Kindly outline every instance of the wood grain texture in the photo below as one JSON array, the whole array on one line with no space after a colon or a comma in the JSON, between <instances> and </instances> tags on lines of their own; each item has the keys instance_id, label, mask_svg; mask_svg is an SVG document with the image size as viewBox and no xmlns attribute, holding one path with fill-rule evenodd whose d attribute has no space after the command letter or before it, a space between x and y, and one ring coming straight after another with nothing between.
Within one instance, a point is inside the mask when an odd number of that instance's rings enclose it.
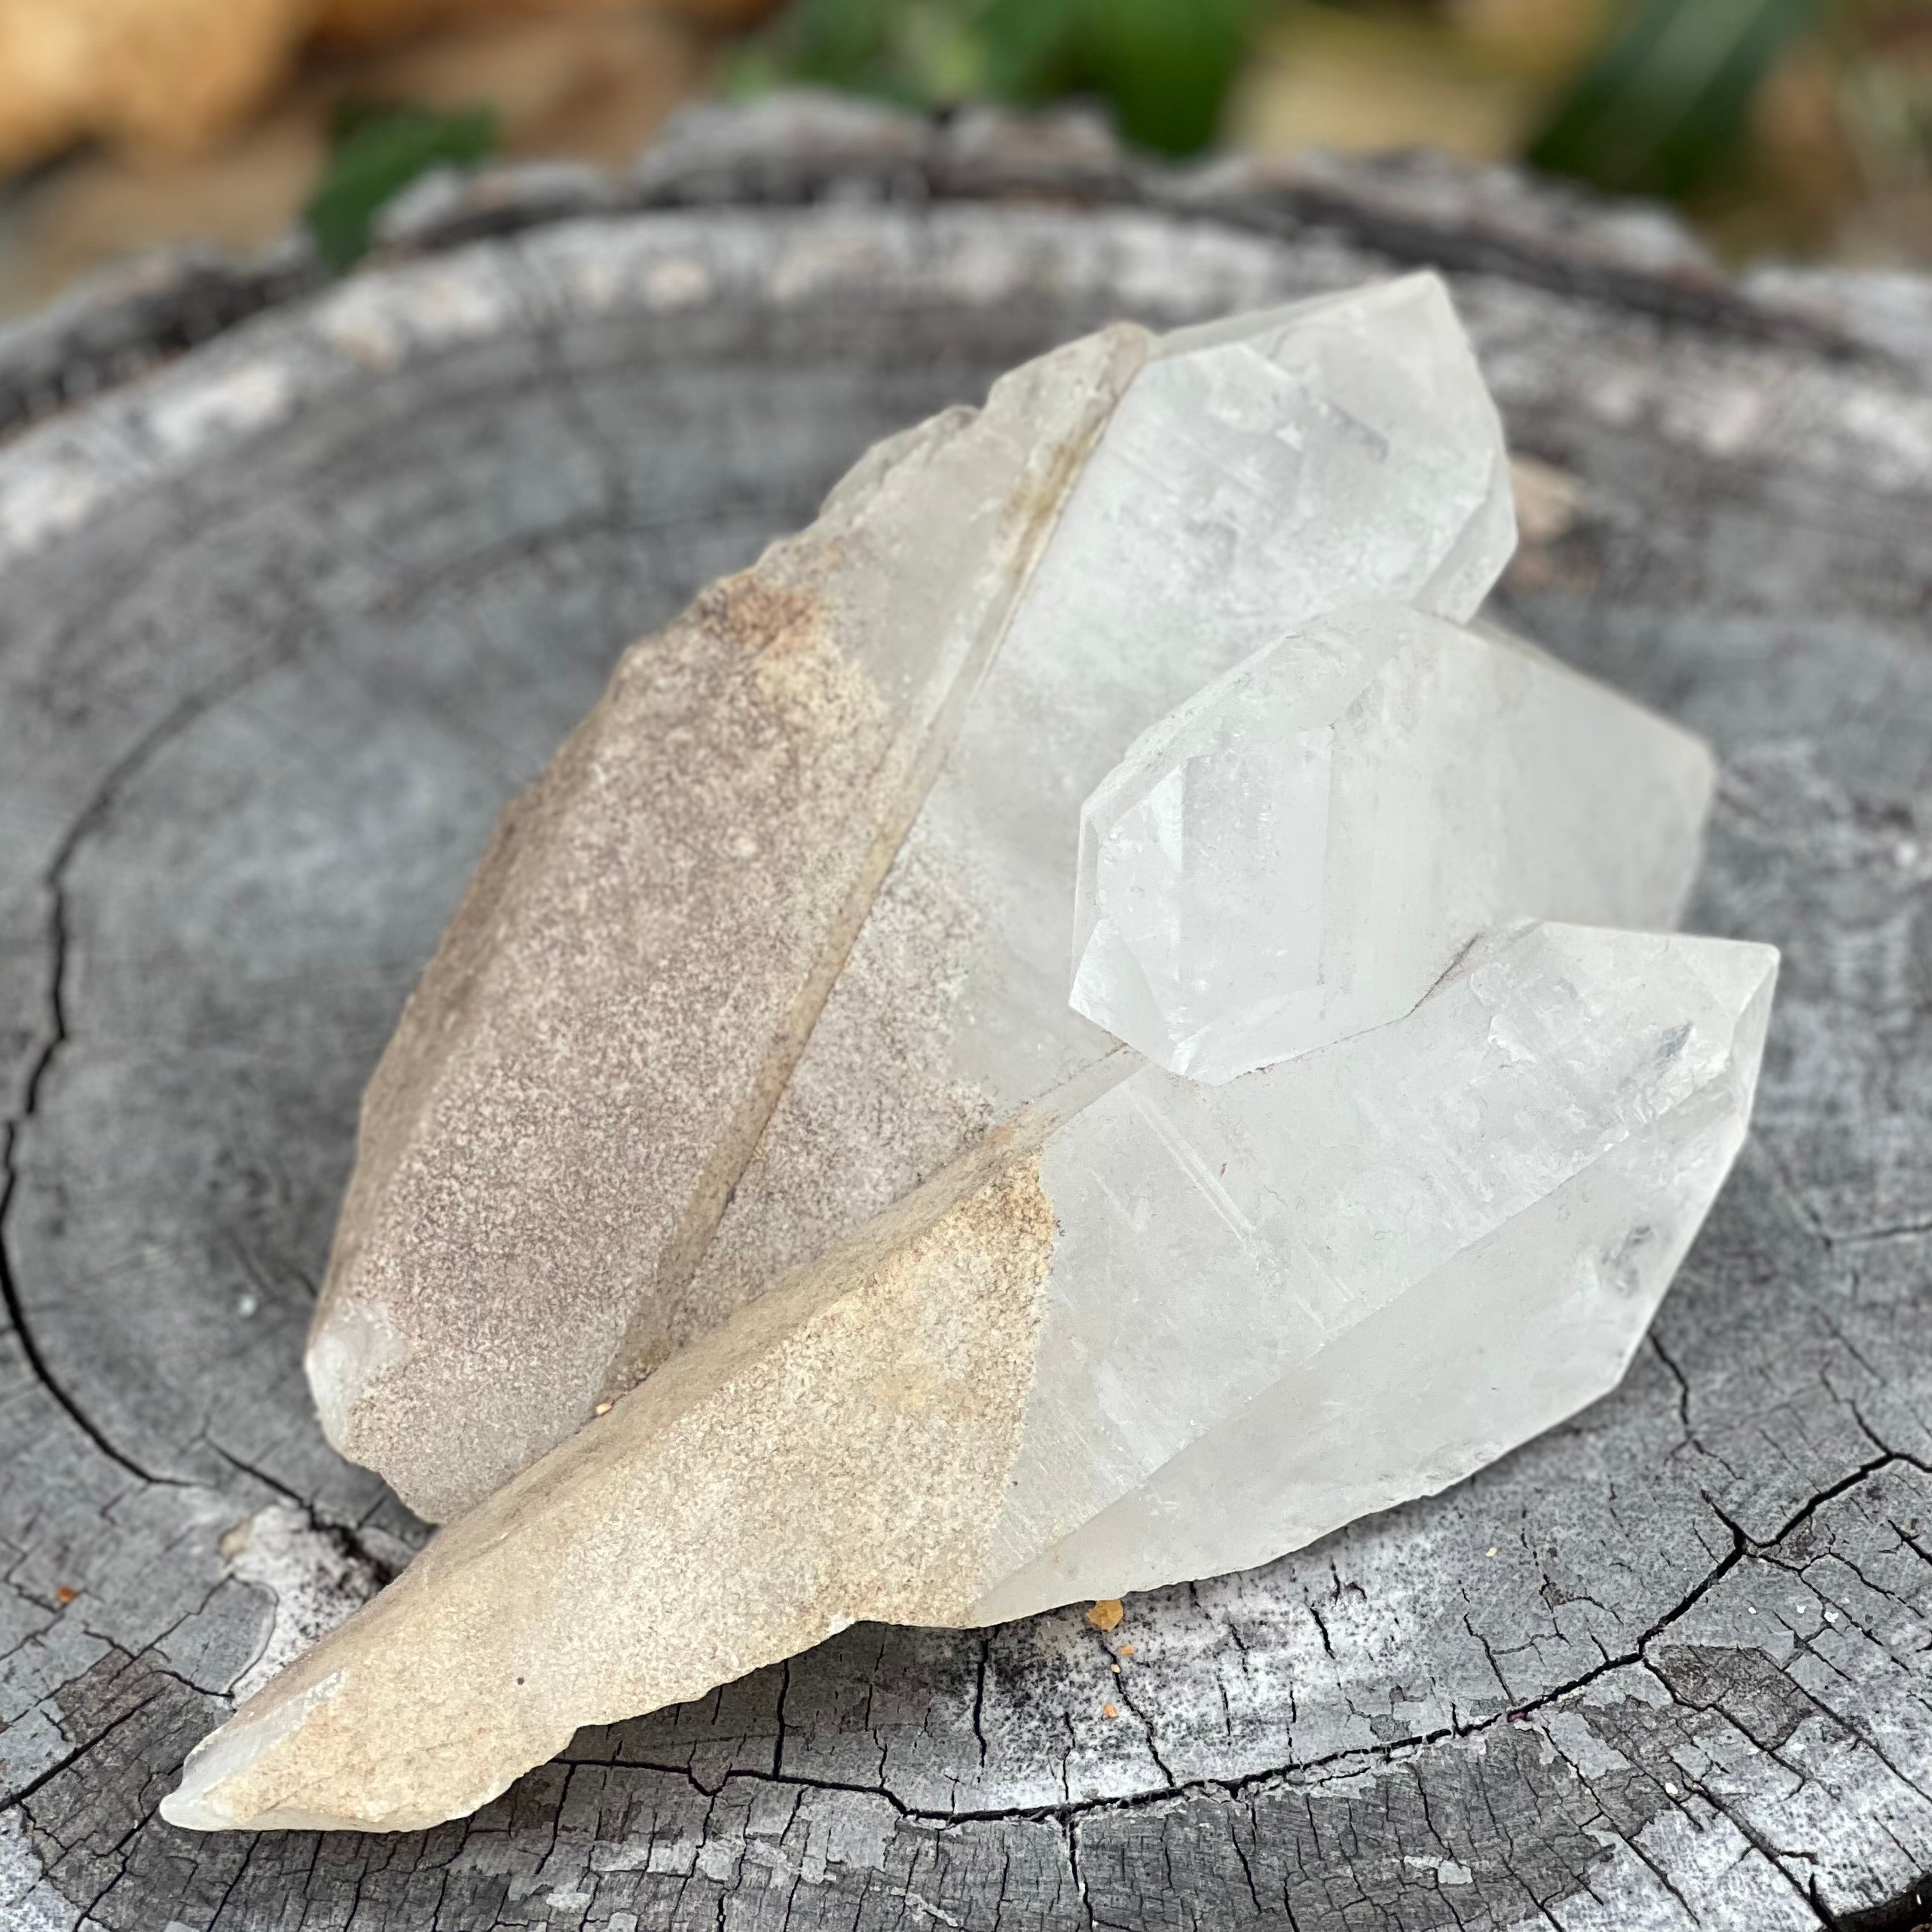
<instances>
[{"instance_id":1,"label":"wood grain texture","mask_svg":"<svg viewBox=\"0 0 1932 1932\"><path fill-rule=\"evenodd\" d=\"M1655 222L1435 167L1150 176L1071 124L931 129L815 108L694 123L624 185L499 181L417 197L380 266L332 289L219 304L191 352L90 297L60 322L151 364L0 447L0 1927L485 1932L509 1927L1560 1928L1903 1927L1932 1858L1932 365L1922 289L1869 304L1851 280L1732 289ZM194 1837L160 1824L155 1802L241 1675L362 1597L422 1535L373 1479L332 1457L311 1420L298 1359L365 1078L505 796L533 776L628 640L789 527L863 446L1052 343L1123 313L1160 325L1344 285L1426 259L1446 263L1518 448L1562 472L1570 503L1512 570L1499 609L1568 658L1707 734L1726 767L1696 927L1778 943L1786 960L1753 1142L1625 1383L1606 1402L1445 1496L1366 1521L1266 1570L1135 1599L1105 1634L1071 1612L975 1634L862 1628L695 1705L591 1734L476 1817L413 1837ZM62 359L53 323L0 347L0 396Z\"/></svg>"}]
</instances>

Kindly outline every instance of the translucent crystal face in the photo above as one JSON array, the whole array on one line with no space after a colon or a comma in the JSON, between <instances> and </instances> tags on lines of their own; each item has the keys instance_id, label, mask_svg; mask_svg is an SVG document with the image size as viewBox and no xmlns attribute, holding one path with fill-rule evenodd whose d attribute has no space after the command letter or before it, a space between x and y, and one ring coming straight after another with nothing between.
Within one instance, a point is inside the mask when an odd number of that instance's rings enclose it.
<instances>
[{"instance_id":1,"label":"translucent crystal face","mask_svg":"<svg viewBox=\"0 0 1932 1932\"><path fill-rule=\"evenodd\" d=\"M1123 457L1141 441L1152 469L1178 485L1177 528L1197 573L1206 562L1222 610L1254 612L1266 629L1359 598L1391 596L1460 619L1474 613L1515 548L1514 512L1504 445L1495 409L1443 284L1433 275L1415 275L1260 316L1237 317L1168 335L1123 399L1108 434ZM1144 499L1161 489L1127 465L1118 485ZM1126 560L1130 576L1157 576L1159 561Z\"/></svg>"},{"instance_id":2,"label":"translucent crystal face","mask_svg":"<svg viewBox=\"0 0 1932 1932\"><path fill-rule=\"evenodd\" d=\"M1402 602L1461 622L1475 612L1514 550L1515 523L1501 424L1444 286L1434 275L1418 275L1163 337L1127 387L1074 486L909 842L931 866L964 882L981 937L961 968L958 1029L945 1049L953 1074L1001 1109L1029 1100L1105 1048L1066 1006L1067 919L1077 873L1080 804L1144 730L1261 647L1326 612L1372 598Z\"/></svg>"},{"instance_id":3,"label":"translucent crystal face","mask_svg":"<svg viewBox=\"0 0 1932 1932\"><path fill-rule=\"evenodd\" d=\"M1708 754L1697 740L1500 632L1467 629L1404 607L1382 604L1326 617L1248 659L1142 735L1083 808L1071 1005L1170 1071L1219 1082L1397 1018L1410 1010L1476 935L1512 919L1535 918L1643 928L1674 925L1694 876L1713 778Z\"/></svg>"},{"instance_id":4,"label":"translucent crystal face","mask_svg":"<svg viewBox=\"0 0 1932 1932\"><path fill-rule=\"evenodd\" d=\"M1729 940L1547 925L1486 935L1403 1019L1218 1087L1141 1066L1051 1136L1041 1170L1059 1228L1024 1439L1007 1493L983 1620L1244 1567L1291 1550L1363 1512L1441 1488L1605 1392L1619 1377L1744 1142L1778 966L1774 948Z\"/></svg>"},{"instance_id":5,"label":"translucent crystal face","mask_svg":"<svg viewBox=\"0 0 1932 1932\"><path fill-rule=\"evenodd\" d=\"M1444 285L1423 274L1340 295L1178 331L1158 339L1120 399L1066 500L992 676L1038 668L1065 699L1093 689L1108 705L1099 719L1074 703L1035 722L1068 737L1088 757L1118 757L1127 740L1105 741L1123 694L1129 706L1154 689L1166 693L1157 710L1135 717L1131 731L1284 630L1345 605L1380 598L1466 621L1499 578L1516 545L1513 503L1501 423Z\"/></svg>"}]
</instances>

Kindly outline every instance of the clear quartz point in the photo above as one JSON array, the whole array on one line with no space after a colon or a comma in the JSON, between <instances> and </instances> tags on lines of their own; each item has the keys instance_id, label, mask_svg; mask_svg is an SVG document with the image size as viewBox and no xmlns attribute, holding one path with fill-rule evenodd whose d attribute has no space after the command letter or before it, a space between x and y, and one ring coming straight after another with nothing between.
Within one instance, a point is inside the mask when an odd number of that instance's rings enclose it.
<instances>
[{"instance_id":1,"label":"clear quartz point","mask_svg":"<svg viewBox=\"0 0 1932 1932\"><path fill-rule=\"evenodd\" d=\"M1609 1391L1621 1376L1743 1144L1751 1111L1778 963L1772 946L1701 937L1537 923L1485 935L1406 1016L1221 1086L1142 1065L1048 1139L1041 1173L1059 1227L1026 1423L997 1541L1010 1566L975 1609L983 1621L1260 1564L1369 1512L1443 1488Z\"/></svg>"},{"instance_id":2,"label":"clear quartz point","mask_svg":"<svg viewBox=\"0 0 1932 1932\"><path fill-rule=\"evenodd\" d=\"M1478 934L1524 918L1665 929L1676 925L1694 879L1714 775L1701 741L1507 634L1384 603L1321 618L1249 657L1142 734L1084 806L1075 922L1074 1008L1172 1071L1217 1083L1386 1023L1409 1010Z\"/></svg>"}]
</instances>

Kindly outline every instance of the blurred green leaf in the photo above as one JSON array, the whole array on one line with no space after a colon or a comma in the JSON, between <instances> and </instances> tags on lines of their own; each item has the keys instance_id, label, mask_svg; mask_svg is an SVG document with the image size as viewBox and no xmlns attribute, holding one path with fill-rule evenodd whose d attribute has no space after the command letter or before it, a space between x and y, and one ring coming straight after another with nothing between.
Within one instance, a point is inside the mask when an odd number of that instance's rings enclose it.
<instances>
[{"instance_id":1,"label":"blurred green leaf","mask_svg":"<svg viewBox=\"0 0 1932 1932\"><path fill-rule=\"evenodd\" d=\"M1010 102L1037 99L1063 90L1087 0L988 0L978 25L986 66L986 91L989 97Z\"/></svg>"},{"instance_id":2,"label":"blurred green leaf","mask_svg":"<svg viewBox=\"0 0 1932 1932\"><path fill-rule=\"evenodd\" d=\"M1226 93L1248 45L1250 28L1264 0L795 0L773 29L740 57L733 77L736 90L747 93L789 80L863 92L916 108L946 108L977 98L1027 103L1070 94L1094 93L1108 103L1126 138L1171 154L1195 151L1213 138Z\"/></svg>"},{"instance_id":3,"label":"blurred green leaf","mask_svg":"<svg viewBox=\"0 0 1932 1932\"><path fill-rule=\"evenodd\" d=\"M438 165L472 165L488 156L497 145L497 117L488 107L443 112L419 107L350 103L338 115L335 139L323 175L304 211L304 218L326 262L338 273L347 269L368 250L376 216L383 206L411 182Z\"/></svg>"},{"instance_id":4,"label":"blurred green leaf","mask_svg":"<svg viewBox=\"0 0 1932 1932\"><path fill-rule=\"evenodd\" d=\"M1559 104L1527 157L1536 167L1582 177L1610 190L1679 197L1700 188L1735 158L1739 150L1754 96L1776 57L1798 35L1817 25L1825 10L1820 0L1641 0Z\"/></svg>"},{"instance_id":5,"label":"blurred green leaf","mask_svg":"<svg viewBox=\"0 0 1932 1932\"><path fill-rule=\"evenodd\" d=\"M1175 155L1194 152L1208 145L1216 132L1224 99L1247 48L1257 10L1252 0L1087 0L1082 12L1078 58L1085 80L1111 104L1123 135L1143 146Z\"/></svg>"}]
</instances>

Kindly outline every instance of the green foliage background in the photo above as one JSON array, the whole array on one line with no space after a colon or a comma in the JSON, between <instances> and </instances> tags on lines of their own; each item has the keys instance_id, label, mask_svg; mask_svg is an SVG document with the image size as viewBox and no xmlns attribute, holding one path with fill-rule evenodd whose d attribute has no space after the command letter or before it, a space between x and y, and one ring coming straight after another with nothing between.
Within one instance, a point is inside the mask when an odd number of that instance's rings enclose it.
<instances>
[{"instance_id":1,"label":"green foliage background","mask_svg":"<svg viewBox=\"0 0 1932 1932\"><path fill-rule=\"evenodd\" d=\"M774 29L749 50L738 63L736 85L749 92L781 81L859 90L911 106L942 109L980 99L1024 105L1069 94L1095 95L1107 102L1125 137L1153 151L1180 155L1200 150L1214 137L1224 99L1267 0L794 0Z\"/></svg>"},{"instance_id":2,"label":"green foliage background","mask_svg":"<svg viewBox=\"0 0 1932 1932\"><path fill-rule=\"evenodd\" d=\"M304 219L325 261L338 273L352 265L368 249L375 219L383 206L415 179L439 165L471 166L491 153L497 143L497 117L485 106L442 112L421 107L356 103L338 118L328 166L304 209Z\"/></svg>"},{"instance_id":3,"label":"green foliage background","mask_svg":"<svg viewBox=\"0 0 1932 1932\"><path fill-rule=\"evenodd\" d=\"M1825 209L1824 228L1873 189L1923 194L1932 211L1932 0L1509 0L1521 18L1545 5L1545 20L1580 23L1561 71L1535 78L1523 158L1616 192L1659 195L1685 202L1710 227L1732 203L1814 202ZM741 96L797 84L856 92L919 110L943 110L982 99L1026 107L1071 96L1097 102L1130 143L1169 157L1198 154L1227 131L1229 97L1246 63L1282 29L1376 27L1376 46L1468 51L1466 21L1491 0L792 0L763 31L738 44L729 60L727 90ZM307 217L326 258L344 267L365 250L380 206L426 168L473 163L492 149L494 125L485 109L454 114L399 108L366 112L344 124ZM1752 178L1767 150L1753 130L1754 110L1778 91L1766 85L1792 54L1809 61L1827 135L1816 155L1800 142L1769 189ZM1377 70L1371 57L1356 84L1374 99Z\"/></svg>"},{"instance_id":4,"label":"green foliage background","mask_svg":"<svg viewBox=\"0 0 1932 1932\"><path fill-rule=\"evenodd\" d=\"M1026 105L1070 94L1103 101L1126 139L1154 151L1185 156L1207 146L1219 129L1225 98L1256 34L1292 0L797 0L740 60L736 84L747 92L782 82L821 84L931 109L982 99ZM1793 36L1819 25L1827 0L1627 0L1597 57L1558 102L1531 157L1539 165L1619 188L1681 194L1702 184L1733 154L1753 95L1771 63ZM1419 0L1357 0L1354 11L1389 14L1441 12ZM1350 0L1325 0L1334 11L1350 11Z\"/></svg>"}]
</instances>

